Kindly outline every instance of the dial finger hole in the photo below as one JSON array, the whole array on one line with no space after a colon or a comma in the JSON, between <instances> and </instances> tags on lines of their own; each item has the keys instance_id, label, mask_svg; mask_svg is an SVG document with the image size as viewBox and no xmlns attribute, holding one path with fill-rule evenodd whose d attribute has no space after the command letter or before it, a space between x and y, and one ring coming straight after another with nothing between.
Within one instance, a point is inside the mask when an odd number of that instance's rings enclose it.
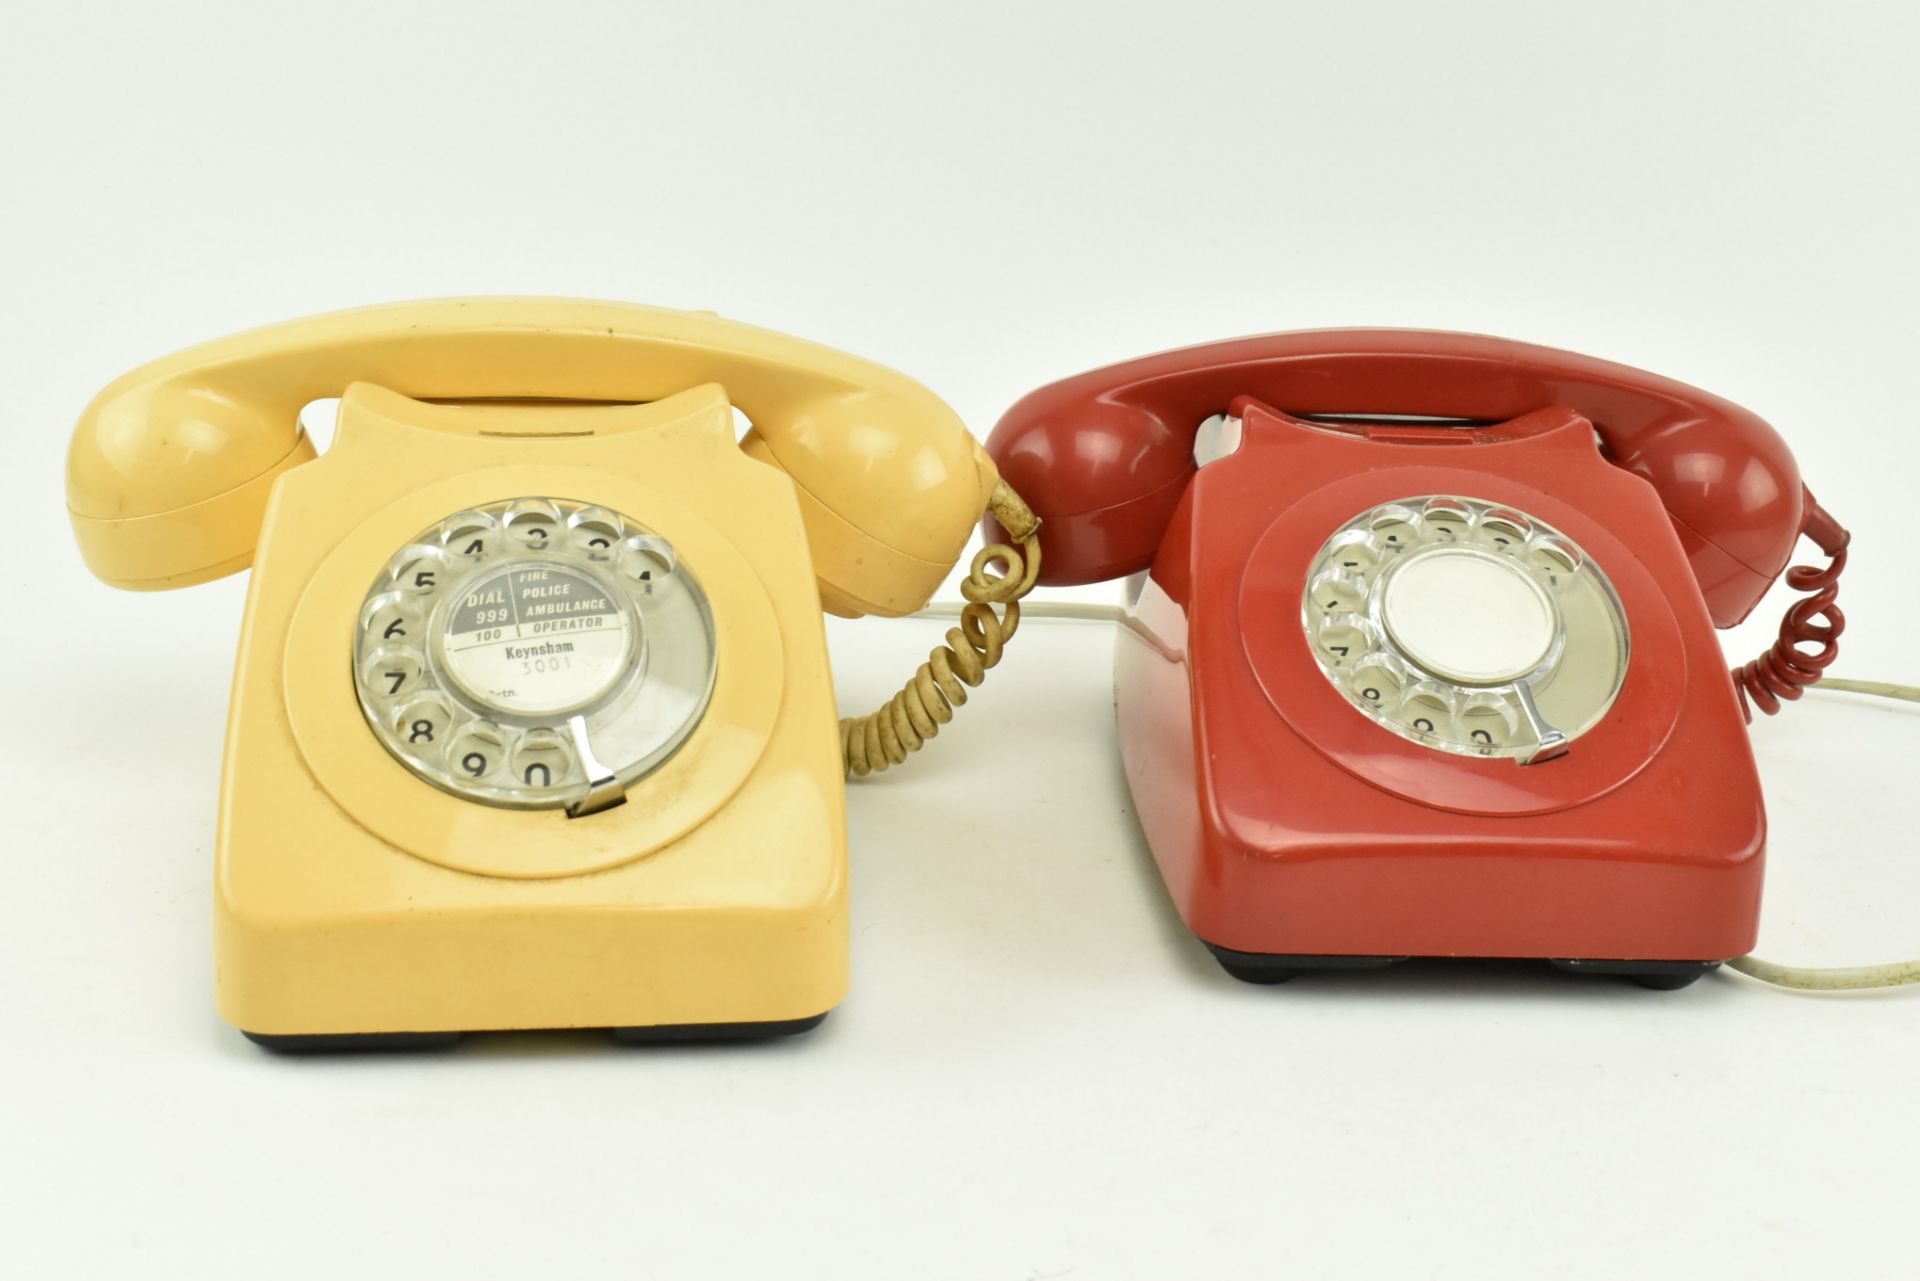
<instances>
[{"instance_id":1,"label":"dial finger hole","mask_svg":"<svg viewBox=\"0 0 1920 1281\"><path fill-rule=\"evenodd\" d=\"M415 597L428 596L437 591L447 577L447 556L441 548L425 544L414 544L402 550L391 562L391 575L394 586L402 592Z\"/></svg>"},{"instance_id":2,"label":"dial finger hole","mask_svg":"<svg viewBox=\"0 0 1920 1281\"><path fill-rule=\"evenodd\" d=\"M1551 585L1558 586L1561 580L1578 572L1582 566L1583 556L1577 548L1564 540L1548 535L1540 535L1533 539L1529 548L1529 561L1536 571L1547 577Z\"/></svg>"},{"instance_id":3,"label":"dial finger hole","mask_svg":"<svg viewBox=\"0 0 1920 1281\"><path fill-rule=\"evenodd\" d=\"M624 530L620 517L603 508L586 508L568 518L568 533L574 547L591 561L602 563L611 562L618 554Z\"/></svg>"},{"instance_id":4,"label":"dial finger hole","mask_svg":"<svg viewBox=\"0 0 1920 1281\"><path fill-rule=\"evenodd\" d=\"M1471 512L1463 501L1448 497L1439 497L1427 501L1421 515L1422 534L1426 539L1438 541L1455 541L1464 537L1471 523Z\"/></svg>"},{"instance_id":5,"label":"dial finger hole","mask_svg":"<svg viewBox=\"0 0 1920 1281\"><path fill-rule=\"evenodd\" d=\"M552 503L537 498L518 501L508 509L504 522L507 535L513 542L527 549L537 551L547 549L557 544L562 528L560 513Z\"/></svg>"},{"instance_id":6,"label":"dial finger hole","mask_svg":"<svg viewBox=\"0 0 1920 1281\"><path fill-rule=\"evenodd\" d=\"M1504 697L1492 694L1479 694L1470 698L1462 705L1458 719L1459 738L1466 746L1490 749L1507 746L1515 741L1520 731L1520 719L1517 709Z\"/></svg>"},{"instance_id":7,"label":"dial finger hole","mask_svg":"<svg viewBox=\"0 0 1920 1281\"><path fill-rule=\"evenodd\" d=\"M462 775L475 780L486 779L506 763L507 755L504 733L498 727L486 722L475 722L464 727L451 738L446 753L448 764Z\"/></svg>"},{"instance_id":8,"label":"dial finger hole","mask_svg":"<svg viewBox=\"0 0 1920 1281\"><path fill-rule=\"evenodd\" d=\"M468 510L451 518L442 526L441 543L454 558L468 562L477 562L485 559L494 552L500 533L498 522L488 513Z\"/></svg>"},{"instance_id":9,"label":"dial finger hole","mask_svg":"<svg viewBox=\"0 0 1920 1281\"><path fill-rule=\"evenodd\" d=\"M1326 555L1333 565L1364 578L1378 566L1379 552L1367 530L1350 530L1334 539Z\"/></svg>"},{"instance_id":10,"label":"dial finger hole","mask_svg":"<svg viewBox=\"0 0 1920 1281\"><path fill-rule=\"evenodd\" d=\"M1420 541L1417 530L1419 515L1413 508L1399 504L1391 504L1375 510L1369 527L1378 544L1388 551L1402 551Z\"/></svg>"},{"instance_id":11,"label":"dial finger hole","mask_svg":"<svg viewBox=\"0 0 1920 1281\"><path fill-rule=\"evenodd\" d=\"M559 786L568 780L572 772L572 751L563 738L555 732L547 729L537 729L524 734L510 754L510 768L514 783L524 788L541 789Z\"/></svg>"},{"instance_id":12,"label":"dial finger hole","mask_svg":"<svg viewBox=\"0 0 1920 1281\"><path fill-rule=\"evenodd\" d=\"M620 570L626 577L649 592L652 584L665 578L674 572L676 562L674 550L667 540L651 535L635 535L626 540L620 552Z\"/></svg>"},{"instance_id":13,"label":"dial finger hole","mask_svg":"<svg viewBox=\"0 0 1920 1281\"><path fill-rule=\"evenodd\" d=\"M1479 542L1493 550L1507 554L1525 546L1532 531L1532 526L1525 516L1507 509L1494 508L1483 515L1478 528Z\"/></svg>"},{"instance_id":14,"label":"dial finger hole","mask_svg":"<svg viewBox=\"0 0 1920 1281\"><path fill-rule=\"evenodd\" d=\"M445 741L451 725L451 714L445 700L429 696L412 699L401 706L394 715L393 726L401 744L410 751L424 755L436 751Z\"/></svg>"},{"instance_id":15,"label":"dial finger hole","mask_svg":"<svg viewBox=\"0 0 1920 1281\"><path fill-rule=\"evenodd\" d=\"M1367 583L1363 577L1351 571L1335 568L1324 572L1316 577L1310 591L1311 600L1326 613L1357 612L1367 600Z\"/></svg>"},{"instance_id":16,"label":"dial finger hole","mask_svg":"<svg viewBox=\"0 0 1920 1281\"><path fill-rule=\"evenodd\" d=\"M1389 707L1398 703L1405 685L1406 677L1399 664L1388 656L1376 654L1358 661L1347 681L1348 688L1366 703L1377 708Z\"/></svg>"},{"instance_id":17,"label":"dial finger hole","mask_svg":"<svg viewBox=\"0 0 1920 1281\"><path fill-rule=\"evenodd\" d=\"M390 591L375 596L367 602L362 611L362 629L373 641L392 642L419 636L421 627L420 616L406 595L399 592Z\"/></svg>"},{"instance_id":18,"label":"dial finger hole","mask_svg":"<svg viewBox=\"0 0 1920 1281\"><path fill-rule=\"evenodd\" d=\"M1316 635L1316 643L1322 652L1324 661L1333 668L1342 668L1356 661L1372 649L1368 624L1357 614L1343 613L1326 616Z\"/></svg>"},{"instance_id":19,"label":"dial finger hole","mask_svg":"<svg viewBox=\"0 0 1920 1281\"><path fill-rule=\"evenodd\" d=\"M408 697L418 692L424 683L424 669L418 653L396 646L382 646L368 656L362 667L363 685L381 698L388 699Z\"/></svg>"},{"instance_id":20,"label":"dial finger hole","mask_svg":"<svg viewBox=\"0 0 1920 1281\"><path fill-rule=\"evenodd\" d=\"M1448 688L1435 682L1422 681L1409 688L1401 704L1400 714L1403 721L1416 731L1425 734L1437 734L1442 726L1450 725L1454 716L1454 696Z\"/></svg>"}]
</instances>

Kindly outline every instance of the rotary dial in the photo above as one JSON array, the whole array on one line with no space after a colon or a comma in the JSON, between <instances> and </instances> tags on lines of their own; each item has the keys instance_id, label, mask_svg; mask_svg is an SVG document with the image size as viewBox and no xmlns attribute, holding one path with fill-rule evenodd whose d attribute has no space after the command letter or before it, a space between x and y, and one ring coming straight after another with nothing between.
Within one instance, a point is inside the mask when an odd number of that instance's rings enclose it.
<instances>
[{"instance_id":1,"label":"rotary dial","mask_svg":"<svg viewBox=\"0 0 1920 1281\"><path fill-rule=\"evenodd\" d=\"M1362 513L1335 530L1312 562L1302 600L1302 622L1321 670L1358 710L1394 732L1437 750L1531 762L1555 757L1600 720L1617 696L1626 672L1629 633L1617 595L1599 567L1567 536L1526 513L1473 498L1432 495L1397 500Z\"/></svg>"},{"instance_id":2,"label":"rotary dial","mask_svg":"<svg viewBox=\"0 0 1920 1281\"><path fill-rule=\"evenodd\" d=\"M601 507L560 499L529 496L459 511L422 532L396 553L370 586L361 610L352 657L361 710L383 745L415 775L455 795L495 805L589 813L620 802L627 787L669 757L700 722L716 673L714 631L705 595L668 543L629 518Z\"/></svg>"}]
</instances>

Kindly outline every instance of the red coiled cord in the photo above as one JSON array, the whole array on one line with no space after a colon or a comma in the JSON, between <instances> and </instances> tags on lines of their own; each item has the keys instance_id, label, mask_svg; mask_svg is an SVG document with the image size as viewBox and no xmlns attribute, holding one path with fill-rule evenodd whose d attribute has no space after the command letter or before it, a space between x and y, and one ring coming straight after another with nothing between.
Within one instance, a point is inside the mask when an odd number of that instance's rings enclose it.
<instances>
[{"instance_id":1,"label":"red coiled cord","mask_svg":"<svg viewBox=\"0 0 1920 1281\"><path fill-rule=\"evenodd\" d=\"M1831 559L1825 569L1802 565L1787 570L1786 583L1795 591L1813 593L1788 609L1775 642L1763 655L1731 671L1744 718L1751 723L1755 705L1767 716L1780 712L1783 701L1799 700L1805 688L1817 683L1838 654L1838 640L1845 627L1845 615L1837 605L1837 581L1846 566L1849 535L1840 530L1838 537L1827 549ZM1816 647L1811 654L1801 648L1802 644Z\"/></svg>"}]
</instances>

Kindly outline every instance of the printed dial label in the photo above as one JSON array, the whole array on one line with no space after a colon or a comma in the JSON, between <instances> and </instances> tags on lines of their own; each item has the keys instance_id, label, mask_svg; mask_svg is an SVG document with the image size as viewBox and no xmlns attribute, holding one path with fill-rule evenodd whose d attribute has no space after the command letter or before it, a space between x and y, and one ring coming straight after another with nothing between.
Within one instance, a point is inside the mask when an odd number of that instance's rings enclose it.
<instances>
[{"instance_id":1,"label":"printed dial label","mask_svg":"<svg viewBox=\"0 0 1920 1281\"><path fill-rule=\"evenodd\" d=\"M634 642L634 621L625 603L617 601L590 576L552 562L522 563L475 579L450 606L441 645L449 672L470 695L502 711L529 716L555 715L575 710L604 693L627 668Z\"/></svg>"}]
</instances>

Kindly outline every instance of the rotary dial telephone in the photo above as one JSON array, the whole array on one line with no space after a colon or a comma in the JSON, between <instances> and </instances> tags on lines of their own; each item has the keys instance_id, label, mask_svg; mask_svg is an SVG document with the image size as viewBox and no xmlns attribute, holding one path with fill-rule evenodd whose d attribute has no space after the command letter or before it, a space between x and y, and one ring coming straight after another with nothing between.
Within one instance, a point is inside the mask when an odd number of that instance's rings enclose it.
<instances>
[{"instance_id":1,"label":"rotary dial telephone","mask_svg":"<svg viewBox=\"0 0 1920 1281\"><path fill-rule=\"evenodd\" d=\"M481 298L378 307L279 325L194 348L133 371L104 390L82 416L69 453L69 510L88 567L112 585L138 589L181 588L251 567L221 791L215 914L221 1011L258 1042L294 1049L442 1043L472 1029L608 1027L631 1039L768 1034L812 1027L845 993L847 952L843 777L895 765L933 736L999 657L1039 568L1033 520L952 411L916 382L850 355L708 315L610 303ZM925 603L988 508L1017 533L974 558L966 615L897 698L872 715L837 722L819 613L905 615ZM335 444L320 458L297 424L302 405L340 396ZM736 441L732 405L753 425Z\"/></svg>"},{"instance_id":2,"label":"rotary dial telephone","mask_svg":"<svg viewBox=\"0 0 1920 1281\"><path fill-rule=\"evenodd\" d=\"M1845 619L1835 601L1849 536L1809 493L1784 442L1759 416L1714 395L1653 374L1567 352L1474 335L1383 329L1280 333L1163 353L1074 376L1028 395L1005 413L987 448L1043 521L1044 585L1135 576L1116 658L1117 720L1129 784L1154 857L1185 921L1237 978L1274 983L1307 969L1382 966L1410 956L1528 957L1678 987L1721 963L1793 986L1864 986L1920 979L1920 964L1804 972L1747 957L1757 932L1766 819L1744 721L1799 697L1832 663ZM1728 673L1713 630L1741 622L1781 573L1800 593L1767 654ZM1828 555L1827 566L1787 568L1802 535ZM1909 689L1829 681L1829 686L1915 698Z\"/></svg>"}]
</instances>

